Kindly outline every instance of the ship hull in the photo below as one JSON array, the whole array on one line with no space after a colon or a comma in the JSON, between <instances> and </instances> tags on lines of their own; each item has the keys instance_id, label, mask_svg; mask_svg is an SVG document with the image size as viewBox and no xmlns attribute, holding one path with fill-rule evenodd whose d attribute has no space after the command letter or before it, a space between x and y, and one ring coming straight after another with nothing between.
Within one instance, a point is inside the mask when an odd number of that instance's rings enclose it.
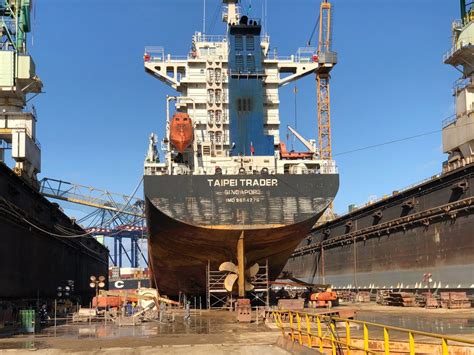
<instances>
[{"instance_id":1,"label":"ship hull","mask_svg":"<svg viewBox=\"0 0 474 355\"><path fill-rule=\"evenodd\" d=\"M227 176L223 179L212 176L145 176L145 189L147 218L149 233L149 258L152 271L152 278L161 293L173 296L182 292L190 294L202 294L206 292L206 270L208 266L215 271L223 261L236 261L236 248L238 239L243 230L247 266L256 262L264 263L268 260L270 278L274 279L278 276L290 254L305 236L333 199L338 189L338 175L323 175L250 177L243 175ZM217 187L214 179L220 179Z\"/></svg>"},{"instance_id":2,"label":"ship hull","mask_svg":"<svg viewBox=\"0 0 474 355\"><path fill-rule=\"evenodd\" d=\"M74 281L74 290L73 295L79 297L84 303L93 296L94 290L89 287L89 276L94 275L108 275L108 250L92 238L59 238L43 232L29 224L25 220L46 231L60 235L66 234L61 228L66 229L71 234L84 234L84 230L71 221L59 208L56 204L51 203L19 178L5 164L0 164L0 283L5 286L0 289L0 300L51 300L57 297L57 287L66 285L68 280Z\"/></svg>"},{"instance_id":3,"label":"ship hull","mask_svg":"<svg viewBox=\"0 0 474 355\"><path fill-rule=\"evenodd\" d=\"M463 169L441 176L392 196L386 199L355 211L314 229L309 237L312 241L311 245L300 245L293 257L288 260L284 270L297 278L310 282L322 282L331 284L336 288L423 288L429 285L423 279L425 274L431 274L431 286L438 288L472 289L474 285L474 208L474 165ZM321 253L321 241L323 248Z\"/></svg>"}]
</instances>

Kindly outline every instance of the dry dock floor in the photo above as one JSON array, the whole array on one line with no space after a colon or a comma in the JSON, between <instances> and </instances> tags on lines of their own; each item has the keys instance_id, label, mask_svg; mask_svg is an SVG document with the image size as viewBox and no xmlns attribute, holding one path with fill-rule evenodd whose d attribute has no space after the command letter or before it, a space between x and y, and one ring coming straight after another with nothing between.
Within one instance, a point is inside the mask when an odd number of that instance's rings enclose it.
<instances>
[{"instance_id":1,"label":"dry dock floor","mask_svg":"<svg viewBox=\"0 0 474 355\"><path fill-rule=\"evenodd\" d=\"M6 338L0 338L0 353L17 354L21 353L60 354L68 353L85 354L153 354L157 353L170 354L273 354L308 353L296 347L290 349L279 346L282 342L280 331L268 327L261 323L240 324L236 322L235 314L225 311L196 311L189 321L184 321L182 313L176 314L174 323L149 322L134 326L121 326L101 323L63 324L56 327L50 326L37 335L18 335ZM356 308L358 312L357 319L437 333L449 334L474 340L474 309L457 310L388 307L369 303L344 305L340 307Z\"/></svg>"}]
</instances>

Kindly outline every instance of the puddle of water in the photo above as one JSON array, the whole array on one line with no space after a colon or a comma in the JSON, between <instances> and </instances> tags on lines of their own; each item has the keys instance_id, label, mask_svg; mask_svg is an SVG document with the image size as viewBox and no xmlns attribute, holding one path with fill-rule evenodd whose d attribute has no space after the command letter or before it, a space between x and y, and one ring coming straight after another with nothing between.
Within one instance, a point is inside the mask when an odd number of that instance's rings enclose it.
<instances>
[{"instance_id":1,"label":"puddle of water","mask_svg":"<svg viewBox=\"0 0 474 355\"><path fill-rule=\"evenodd\" d=\"M474 318L444 318L441 316L432 316L426 317L418 315L409 314L403 315L390 314L370 313L361 312L357 314L356 319L361 320L404 328L423 331L433 333L449 335L450 334L474 334Z\"/></svg>"}]
</instances>

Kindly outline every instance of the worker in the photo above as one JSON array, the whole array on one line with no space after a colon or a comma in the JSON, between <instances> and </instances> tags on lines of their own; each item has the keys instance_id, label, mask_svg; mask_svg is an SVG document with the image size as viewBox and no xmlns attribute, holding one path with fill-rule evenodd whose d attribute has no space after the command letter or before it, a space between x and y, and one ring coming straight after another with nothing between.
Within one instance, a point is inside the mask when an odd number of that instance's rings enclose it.
<instances>
[{"instance_id":1,"label":"worker","mask_svg":"<svg viewBox=\"0 0 474 355\"><path fill-rule=\"evenodd\" d=\"M126 306L126 314L129 316L131 316L133 311L132 306L132 305L129 301Z\"/></svg>"}]
</instances>

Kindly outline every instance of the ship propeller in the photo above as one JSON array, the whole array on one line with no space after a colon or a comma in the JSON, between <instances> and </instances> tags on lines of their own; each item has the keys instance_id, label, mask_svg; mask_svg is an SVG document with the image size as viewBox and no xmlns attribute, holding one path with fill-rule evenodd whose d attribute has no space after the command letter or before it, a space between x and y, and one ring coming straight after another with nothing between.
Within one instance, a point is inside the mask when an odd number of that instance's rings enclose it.
<instances>
[{"instance_id":1,"label":"ship propeller","mask_svg":"<svg viewBox=\"0 0 474 355\"><path fill-rule=\"evenodd\" d=\"M229 292L231 292L233 288L235 283L238 279L239 275L238 274L238 266L231 262L223 262L219 267L219 271L224 271L229 272L224 281L225 289ZM250 267L245 270L245 291L252 291L255 286L250 283L249 279L253 278L258 272L260 267L257 262Z\"/></svg>"}]
</instances>

